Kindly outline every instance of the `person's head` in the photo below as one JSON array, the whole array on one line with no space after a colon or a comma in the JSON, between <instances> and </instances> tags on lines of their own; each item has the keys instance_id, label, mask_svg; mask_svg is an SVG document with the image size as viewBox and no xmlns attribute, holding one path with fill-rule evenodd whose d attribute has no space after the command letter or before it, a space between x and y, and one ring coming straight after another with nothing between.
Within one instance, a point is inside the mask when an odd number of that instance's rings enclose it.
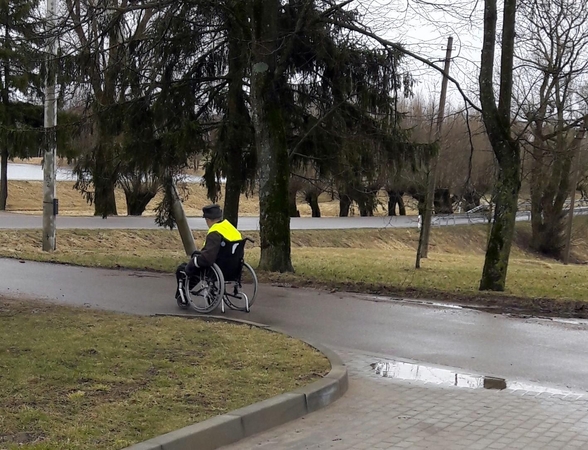
<instances>
[{"instance_id":1,"label":"person's head","mask_svg":"<svg viewBox=\"0 0 588 450\"><path fill-rule=\"evenodd\" d=\"M219 205L215 204L211 204L206 206L202 208L203 213L203 217L205 218L207 226L210 228L213 224L219 222L223 220L223 214L222 210Z\"/></svg>"}]
</instances>

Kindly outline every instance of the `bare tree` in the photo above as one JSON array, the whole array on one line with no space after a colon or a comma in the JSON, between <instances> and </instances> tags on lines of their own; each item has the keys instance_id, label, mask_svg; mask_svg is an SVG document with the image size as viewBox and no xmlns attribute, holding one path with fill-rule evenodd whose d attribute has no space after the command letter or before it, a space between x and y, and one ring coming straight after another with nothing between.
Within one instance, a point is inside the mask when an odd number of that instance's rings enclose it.
<instances>
[{"instance_id":1,"label":"bare tree","mask_svg":"<svg viewBox=\"0 0 588 450\"><path fill-rule=\"evenodd\" d=\"M504 291L516 216L518 197L521 184L520 169L521 165L520 144L512 129L512 103L515 33L517 0L504 0L500 46L500 61L498 99L496 95L494 82L497 45L498 41L498 0L484 0L483 39L479 78L478 76L480 108L467 96L459 82L453 77L448 77L462 96L467 105L477 111L481 111L486 131L498 164L498 173L493 195L495 207L482 276L480 283L480 290ZM397 44L381 37L362 26L346 25L350 29L374 40L386 48L398 50L408 56L442 73L442 68L422 55L409 51Z\"/></svg>"},{"instance_id":2,"label":"bare tree","mask_svg":"<svg viewBox=\"0 0 588 450\"><path fill-rule=\"evenodd\" d=\"M456 111L447 118L440 151L440 156L437 187L449 190L453 201L461 211L467 211L479 205L482 197L491 193L495 181L496 161L485 131L481 116L476 114L468 117L463 111Z\"/></svg>"},{"instance_id":3,"label":"bare tree","mask_svg":"<svg viewBox=\"0 0 588 450\"><path fill-rule=\"evenodd\" d=\"M517 60L519 64L518 91L516 97L530 137L524 147L530 153L530 189L531 197L532 245L534 249L551 256L560 257L565 244L564 232L565 218L564 207L569 191L572 162L574 155L574 126L585 113L584 100L577 93L577 89L588 72L588 4L571 0L555 0L548 2L536 0L525 0L520 4L521 18L518 22L519 44L517 48Z\"/></svg>"}]
</instances>

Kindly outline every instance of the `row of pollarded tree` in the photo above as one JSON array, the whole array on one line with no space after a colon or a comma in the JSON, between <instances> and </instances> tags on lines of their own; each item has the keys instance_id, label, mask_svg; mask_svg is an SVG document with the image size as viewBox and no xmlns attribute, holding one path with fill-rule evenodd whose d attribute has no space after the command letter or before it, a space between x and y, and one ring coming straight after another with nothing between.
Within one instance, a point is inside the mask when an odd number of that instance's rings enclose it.
<instances>
[{"instance_id":1,"label":"row of pollarded tree","mask_svg":"<svg viewBox=\"0 0 588 450\"><path fill-rule=\"evenodd\" d=\"M289 192L292 217L298 215L296 208L297 195L310 205L313 217L320 217L320 207L317 197L326 192L340 203L339 216L348 216L351 204L356 205L360 216L371 216L380 205L383 192L387 195L387 207L388 215L406 215L404 200L407 195L417 201L419 210L423 208L426 185L426 160L414 165L375 167L369 176L330 178L318 178L316 171L309 170L292 172ZM439 172L435 197L435 214L453 213L456 207L461 211L466 211L480 205L480 200L490 193L496 168L493 155L479 117L470 118L468 128L464 113L456 113L448 114L440 148ZM429 129L434 112L434 107L426 109L418 99L412 99L401 104L405 111L404 125L411 128L412 132L411 138L425 143L429 138Z\"/></svg>"}]
</instances>

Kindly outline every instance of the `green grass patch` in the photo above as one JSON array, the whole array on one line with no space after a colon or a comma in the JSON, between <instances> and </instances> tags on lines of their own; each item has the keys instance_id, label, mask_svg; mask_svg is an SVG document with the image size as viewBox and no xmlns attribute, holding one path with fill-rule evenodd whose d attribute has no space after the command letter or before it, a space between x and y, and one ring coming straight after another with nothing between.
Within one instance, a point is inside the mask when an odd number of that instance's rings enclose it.
<instances>
[{"instance_id":1,"label":"green grass patch","mask_svg":"<svg viewBox=\"0 0 588 450\"><path fill-rule=\"evenodd\" d=\"M300 341L253 327L225 323L167 317L149 318L0 298L0 448L17 449L118 449L308 384L328 372L330 364L324 356Z\"/></svg>"},{"instance_id":2,"label":"green grass patch","mask_svg":"<svg viewBox=\"0 0 588 450\"><path fill-rule=\"evenodd\" d=\"M415 293L419 295L469 295L479 297L478 286L483 266L488 227L482 225L433 228L429 257L422 261L422 269L414 269L418 230L414 229L309 230L292 232L292 258L296 273L281 275L259 273L261 281L276 281L351 290L387 293ZM21 230L0 231L0 255L35 260L63 262L89 266L147 269L172 272L186 257L177 231L161 230L58 230L57 239L58 251L51 254L41 252L41 231ZM585 265L579 264L564 265L554 260L542 257L527 250L530 232L529 223L517 224L517 233L512 249L505 296L583 301L588 299L588 279ZM588 218L576 218L573 255L576 261L588 260ZM255 267L259 259L259 247L250 247L247 251L247 259ZM201 246L205 232L194 232L196 240ZM258 240L258 233L246 231L246 235Z\"/></svg>"},{"instance_id":3,"label":"green grass patch","mask_svg":"<svg viewBox=\"0 0 588 450\"><path fill-rule=\"evenodd\" d=\"M319 282L323 280L337 282L354 290L362 290L362 285L383 289L387 288L398 291L415 290L427 292L436 290L451 294L480 294L477 292L484 261L483 255L430 254L419 270L414 269L414 252L389 252L380 250L364 249L300 249L295 252L294 262L297 272L297 276ZM507 294L520 297L588 300L588 279L585 266L566 266L557 263L518 257L513 257L510 263L507 281Z\"/></svg>"}]
</instances>

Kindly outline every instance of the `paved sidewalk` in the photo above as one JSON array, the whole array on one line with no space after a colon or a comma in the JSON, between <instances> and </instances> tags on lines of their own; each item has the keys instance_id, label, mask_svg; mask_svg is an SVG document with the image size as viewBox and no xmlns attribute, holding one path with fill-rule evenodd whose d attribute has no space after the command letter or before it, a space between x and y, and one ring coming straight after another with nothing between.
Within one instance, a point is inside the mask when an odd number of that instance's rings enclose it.
<instances>
[{"instance_id":1,"label":"paved sidewalk","mask_svg":"<svg viewBox=\"0 0 588 450\"><path fill-rule=\"evenodd\" d=\"M347 364L351 378L349 392L331 406L290 423L224 448L224 450L263 449L282 450L330 449L345 450L386 449L449 449L453 450L542 449L588 449L588 394L558 395L508 389L502 391L462 388L396 380L377 375L370 364L387 360L367 355L336 350Z\"/></svg>"}]
</instances>

